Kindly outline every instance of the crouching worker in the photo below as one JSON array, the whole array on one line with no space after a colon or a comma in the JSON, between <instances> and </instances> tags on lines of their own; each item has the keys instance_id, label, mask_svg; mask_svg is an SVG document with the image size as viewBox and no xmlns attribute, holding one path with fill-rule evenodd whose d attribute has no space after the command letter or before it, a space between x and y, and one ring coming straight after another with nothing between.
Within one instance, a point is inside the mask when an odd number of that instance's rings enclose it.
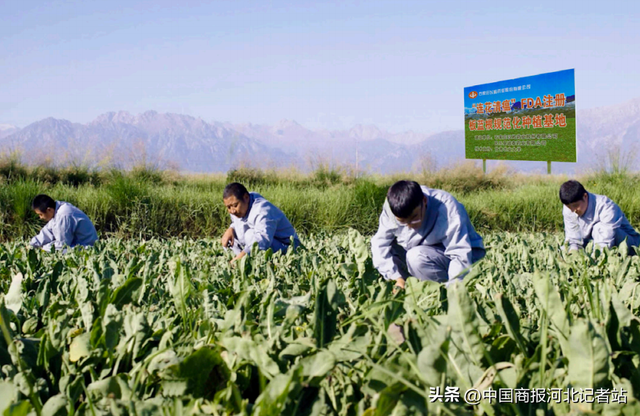
<instances>
[{"instance_id":1,"label":"crouching worker","mask_svg":"<svg viewBox=\"0 0 640 416\"><path fill-rule=\"evenodd\" d=\"M404 287L407 276L413 276L421 280L429 280L443 283L462 279L472 264L485 256L485 251L482 238L477 234L464 207L451 195L445 191L424 187L413 181L399 181L389 188L382 212L379 219L379 227L371 242L374 265L385 279L395 280L397 286Z\"/></svg>"},{"instance_id":2,"label":"crouching worker","mask_svg":"<svg viewBox=\"0 0 640 416\"><path fill-rule=\"evenodd\" d=\"M222 236L221 243L224 248L231 248L236 255L232 263L251 253L252 245L257 242L259 250L266 250L270 248L275 252L281 251L286 252L290 245L292 236L294 248L300 245L299 239L292 225L283 212L260 195L253 192L249 193L241 183L229 183L223 191L223 202L231 217L231 225Z\"/></svg>"},{"instance_id":3,"label":"crouching worker","mask_svg":"<svg viewBox=\"0 0 640 416\"><path fill-rule=\"evenodd\" d=\"M574 180L570 180L561 185L559 193L560 199L564 206L563 213L565 232L565 240L570 246L570 251L584 248L589 241L593 241L597 245L601 247L612 247L617 246L626 239L631 255L634 251L633 246L637 247L640 243L640 235L631 225L618 205L605 196L590 193L586 191L582 184Z\"/></svg>"},{"instance_id":4,"label":"crouching worker","mask_svg":"<svg viewBox=\"0 0 640 416\"><path fill-rule=\"evenodd\" d=\"M30 245L48 251L53 247L57 250L61 250L65 247L86 246L93 246L98 239L96 229L91 221L84 212L69 203L61 201L56 201L47 195L41 194L35 197L32 202L31 207L39 217L47 223L38 234L30 240Z\"/></svg>"}]
</instances>

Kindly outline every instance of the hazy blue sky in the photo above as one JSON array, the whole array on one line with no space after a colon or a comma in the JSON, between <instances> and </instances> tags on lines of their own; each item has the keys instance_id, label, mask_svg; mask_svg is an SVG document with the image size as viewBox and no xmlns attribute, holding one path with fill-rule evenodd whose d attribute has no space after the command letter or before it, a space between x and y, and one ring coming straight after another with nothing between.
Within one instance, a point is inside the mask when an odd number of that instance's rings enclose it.
<instances>
[{"instance_id":1,"label":"hazy blue sky","mask_svg":"<svg viewBox=\"0 0 640 416\"><path fill-rule=\"evenodd\" d=\"M151 110L189 114L211 121L272 123L290 118L308 127L346 128L358 123L372 123L392 131L412 129L424 133L463 128L463 87L575 67L577 109L616 104L639 96L640 2L634 1L384 1L339 2L273 1L220 1L216 2L174 1L58 1L0 0L0 122L23 126L49 116L84 123L105 112L123 110L138 113Z\"/></svg>"}]
</instances>

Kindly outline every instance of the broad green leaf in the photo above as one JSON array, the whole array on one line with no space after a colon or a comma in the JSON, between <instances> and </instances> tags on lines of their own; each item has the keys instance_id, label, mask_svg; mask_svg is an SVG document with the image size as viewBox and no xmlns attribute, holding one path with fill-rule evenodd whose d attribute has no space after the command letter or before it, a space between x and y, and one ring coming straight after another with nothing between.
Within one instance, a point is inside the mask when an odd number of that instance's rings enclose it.
<instances>
[{"instance_id":1,"label":"broad green leaf","mask_svg":"<svg viewBox=\"0 0 640 416\"><path fill-rule=\"evenodd\" d=\"M284 414L288 416L321 416L325 414L327 405L325 397L325 390L317 387L305 386L302 390L302 392L298 394L291 406L288 406Z\"/></svg>"},{"instance_id":2,"label":"broad green leaf","mask_svg":"<svg viewBox=\"0 0 640 416\"><path fill-rule=\"evenodd\" d=\"M315 311L315 319L314 334L318 348L322 348L328 345L333 339L336 333L337 317L337 299L338 295L335 281L329 278L321 288L316 298Z\"/></svg>"},{"instance_id":3,"label":"broad green leaf","mask_svg":"<svg viewBox=\"0 0 640 416\"><path fill-rule=\"evenodd\" d=\"M333 370L336 364L336 358L331 352L325 351L320 351L320 352L304 358L297 364L302 367L302 376L306 379L309 384L317 386L327 375L327 374Z\"/></svg>"},{"instance_id":4,"label":"broad green leaf","mask_svg":"<svg viewBox=\"0 0 640 416\"><path fill-rule=\"evenodd\" d=\"M242 359L252 362L266 375L273 377L281 373L278 364L268 355L265 346L249 339L238 337L232 337L221 340L222 345L230 352L236 353Z\"/></svg>"},{"instance_id":5,"label":"broad green leaf","mask_svg":"<svg viewBox=\"0 0 640 416\"><path fill-rule=\"evenodd\" d=\"M217 349L202 347L194 352L180 363L177 374L180 378L187 379L189 393L195 397L205 397L212 398L215 393L225 387L230 376L229 370Z\"/></svg>"},{"instance_id":6,"label":"broad green leaf","mask_svg":"<svg viewBox=\"0 0 640 416\"><path fill-rule=\"evenodd\" d=\"M109 397L119 399L128 400L131 396L131 391L126 380L126 375L120 373L119 375L106 378L92 383L87 386L87 391L95 401L102 398Z\"/></svg>"},{"instance_id":7,"label":"broad green leaf","mask_svg":"<svg viewBox=\"0 0 640 416\"><path fill-rule=\"evenodd\" d=\"M601 414L605 416L614 416L618 415L629 416L640 416L640 401L635 398L637 388L628 380L623 378L614 383L608 403L604 404ZM617 400L614 399L614 391L617 392ZM620 393L624 391L624 395Z\"/></svg>"},{"instance_id":8,"label":"broad green leaf","mask_svg":"<svg viewBox=\"0 0 640 416\"><path fill-rule=\"evenodd\" d=\"M631 326L634 317L630 310L619 300L618 296L615 291L611 294L610 301L608 319L606 323L607 327L607 333L609 341L613 350L618 350L623 349L627 336L626 337L627 330L625 329Z\"/></svg>"},{"instance_id":9,"label":"broad green leaf","mask_svg":"<svg viewBox=\"0 0 640 416\"><path fill-rule=\"evenodd\" d=\"M475 304L469 296L467 291L463 283L456 281L447 288L449 306L448 309L448 320L455 334L460 336L463 341L463 345L458 346L461 352L470 358L472 363L479 367L484 356L484 347L478 331L478 324L475 309Z\"/></svg>"},{"instance_id":10,"label":"broad green leaf","mask_svg":"<svg viewBox=\"0 0 640 416\"><path fill-rule=\"evenodd\" d=\"M175 268L174 279L170 279L168 282L170 292L173 297L174 304L183 318L186 319L187 311L187 300L191 294L192 287L188 273L185 267L181 262L177 261L175 264Z\"/></svg>"},{"instance_id":11,"label":"broad green leaf","mask_svg":"<svg viewBox=\"0 0 640 416\"><path fill-rule=\"evenodd\" d=\"M375 416L385 416L390 415L398 403L403 392L407 390L407 388L403 383L396 382L381 391L376 405Z\"/></svg>"},{"instance_id":12,"label":"broad green leaf","mask_svg":"<svg viewBox=\"0 0 640 416\"><path fill-rule=\"evenodd\" d=\"M528 353L525 342L520 332L520 318L508 298L504 297L502 293L499 293L494 296L495 305L506 328L509 335L517 344L523 354L528 358Z\"/></svg>"},{"instance_id":13,"label":"broad green leaf","mask_svg":"<svg viewBox=\"0 0 640 416\"><path fill-rule=\"evenodd\" d=\"M501 370L498 372L497 377L505 386L507 388L513 389L517 388L518 378L518 373L515 367L512 366Z\"/></svg>"},{"instance_id":14,"label":"broad green leaf","mask_svg":"<svg viewBox=\"0 0 640 416\"><path fill-rule=\"evenodd\" d=\"M18 396L18 389L14 386L12 382L8 381L0 381L0 415L9 407L11 403L14 403Z\"/></svg>"},{"instance_id":15,"label":"broad green leaf","mask_svg":"<svg viewBox=\"0 0 640 416\"><path fill-rule=\"evenodd\" d=\"M6 409L3 414L5 416L27 416L32 409L31 405L28 401L24 400L18 403L14 404L10 404Z\"/></svg>"},{"instance_id":16,"label":"broad green leaf","mask_svg":"<svg viewBox=\"0 0 640 416\"><path fill-rule=\"evenodd\" d=\"M150 373L159 372L164 370L180 363L180 359L173 350L168 350L153 356L149 362L147 370Z\"/></svg>"},{"instance_id":17,"label":"broad green leaf","mask_svg":"<svg viewBox=\"0 0 640 416\"><path fill-rule=\"evenodd\" d=\"M188 387L189 383L186 379L177 379L179 380L172 379L162 380L162 390L163 396L168 397L180 397L190 392Z\"/></svg>"},{"instance_id":18,"label":"broad green leaf","mask_svg":"<svg viewBox=\"0 0 640 416\"><path fill-rule=\"evenodd\" d=\"M358 265L355 263L342 263L337 266L337 267L340 271L342 275L345 279L350 279L355 276L358 271Z\"/></svg>"},{"instance_id":19,"label":"broad green leaf","mask_svg":"<svg viewBox=\"0 0 640 416\"><path fill-rule=\"evenodd\" d=\"M624 305L620 300L617 294L614 292L611 297L611 304L617 316L618 321L622 327L627 327L630 325L633 318L633 315L629 309L629 308Z\"/></svg>"},{"instance_id":20,"label":"broad green leaf","mask_svg":"<svg viewBox=\"0 0 640 416\"><path fill-rule=\"evenodd\" d=\"M349 236L349 243L350 251L354 253L358 271L362 278L364 274L366 269L366 263L370 256L369 252L369 248L365 241L364 237L360 234L357 230L350 228L348 232Z\"/></svg>"},{"instance_id":21,"label":"broad green leaf","mask_svg":"<svg viewBox=\"0 0 640 416\"><path fill-rule=\"evenodd\" d=\"M303 355L307 352L313 349L313 347L308 345L296 343L289 344L280 352L279 357L285 359L291 359Z\"/></svg>"},{"instance_id":22,"label":"broad green leaf","mask_svg":"<svg viewBox=\"0 0 640 416\"><path fill-rule=\"evenodd\" d=\"M86 332L74 338L69 348L69 359L71 362L75 362L81 359L81 358L89 356L91 352L91 348L90 341L91 334Z\"/></svg>"},{"instance_id":23,"label":"broad green leaf","mask_svg":"<svg viewBox=\"0 0 640 416\"><path fill-rule=\"evenodd\" d=\"M143 282L142 278L135 277L131 277L121 286L113 292L111 303L113 303L116 308L121 309L125 305L131 303L134 295L135 291L140 288Z\"/></svg>"},{"instance_id":24,"label":"broad green leaf","mask_svg":"<svg viewBox=\"0 0 640 416\"><path fill-rule=\"evenodd\" d=\"M442 375L447 373L447 358L450 338L447 329L441 326L439 339L421 350L418 356L417 365L420 371L420 375L425 382L427 386L439 386L442 382Z\"/></svg>"},{"instance_id":25,"label":"broad green leaf","mask_svg":"<svg viewBox=\"0 0 640 416\"><path fill-rule=\"evenodd\" d=\"M604 387L609 377L609 373L611 365L610 353L604 340L594 329L591 323L582 319L571 325L571 333L569 339L570 350L567 356L569 363L568 373L570 382L573 387L586 388L595 388Z\"/></svg>"},{"instance_id":26,"label":"broad green leaf","mask_svg":"<svg viewBox=\"0 0 640 416\"><path fill-rule=\"evenodd\" d=\"M22 288L23 276L21 272L12 276L11 284L8 291L5 296L5 304L6 308L12 311L17 315L20 310L22 306Z\"/></svg>"},{"instance_id":27,"label":"broad green leaf","mask_svg":"<svg viewBox=\"0 0 640 416\"><path fill-rule=\"evenodd\" d=\"M87 392L91 395L94 400L98 400L110 396L114 398L122 398L122 394L120 386L115 377L109 377L109 378L102 380L97 381L92 383L87 386Z\"/></svg>"},{"instance_id":28,"label":"broad green leaf","mask_svg":"<svg viewBox=\"0 0 640 416\"><path fill-rule=\"evenodd\" d=\"M352 324L346 334L335 340L329 345L328 350L334 354L337 360L341 362L357 360L366 354L371 343L371 331L365 327Z\"/></svg>"},{"instance_id":29,"label":"broad green leaf","mask_svg":"<svg viewBox=\"0 0 640 416\"><path fill-rule=\"evenodd\" d=\"M440 306L440 297L442 285L436 282L426 280L421 282L414 277L410 277L406 280L405 287L404 308L410 316L422 316L427 309Z\"/></svg>"},{"instance_id":30,"label":"broad green leaf","mask_svg":"<svg viewBox=\"0 0 640 416\"><path fill-rule=\"evenodd\" d=\"M295 396L301 391L302 387L300 383L302 368L297 366L295 369L285 374L278 375L271 380L265 389L256 400L253 414L257 416L264 416L279 415L284 413L288 397Z\"/></svg>"},{"instance_id":31,"label":"broad green leaf","mask_svg":"<svg viewBox=\"0 0 640 416\"><path fill-rule=\"evenodd\" d=\"M487 369L480 379L479 379L474 383L473 388L482 391L491 388L497 375L499 378L508 388L516 388L517 374L514 364L507 362L499 362Z\"/></svg>"},{"instance_id":32,"label":"broad green leaf","mask_svg":"<svg viewBox=\"0 0 640 416\"><path fill-rule=\"evenodd\" d=\"M123 324L122 315L113 304L109 303L106 308L102 322L102 326L104 341L106 348L110 350L116 347L120 339L120 335Z\"/></svg>"},{"instance_id":33,"label":"broad green leaf","mask_svg":"<svg viewBox=\"0 0 640 416\"><path fill-rule=\"evenodd\" d=\"M566 311L557 289L552 283L549 277L537 272L533 275L532 280L536 295L539 301L538 306L541 310L545 312L549 319L555 327L557 336L562 348L563 353L566 355L568 354L569 345L567 341L569 334L570 326Z\"/></svg>"},{"instance_id":34,"label":"broad green leaf","mask_svg":"<svg viewBox=\"0 0 640 416\"><path fill-rule=\"evenodd\" d=\"M0 331L1 331L5 347L10 346L13 340L13 334L10 327L10 315L8 311L5 306L4 299L0 299Z\"/></svg>"},{"instance_id":35,"label":"broad green leaf","mask_svg":"<svg viewBox=\"0 0 640 416\"><path fill-rule=\"evenodd\" d=\"M35 333L36 330L38 325L38 319L34 317L32 317L24 321L22 326L22 330L23 334L29 335Z\"/></svg>"},{"instance_id":36,"label":"broad green leaf","mask_svg":"<svg viewBox=\"0 0 640 416\"><path fill-rule=\"evenodd\" d=\"M62 394L57 394L57 395L50 397L44 405L42 409L41 416L66 416L68 413L67 407L68 405L68 401L67 397Z\"/></svg>"},{"instance_id":37,"label":"broad green leaf","mask_svg":"<svg viewBox=\"0 0 640 416\"><path fill-rule=\"evenodd\" d=\"M80 305L80 311L83 323L87 332L91 332L94 320L94 313L95 309L94 308L93 303L87 302Z\"/></svg>"}]
</instances>

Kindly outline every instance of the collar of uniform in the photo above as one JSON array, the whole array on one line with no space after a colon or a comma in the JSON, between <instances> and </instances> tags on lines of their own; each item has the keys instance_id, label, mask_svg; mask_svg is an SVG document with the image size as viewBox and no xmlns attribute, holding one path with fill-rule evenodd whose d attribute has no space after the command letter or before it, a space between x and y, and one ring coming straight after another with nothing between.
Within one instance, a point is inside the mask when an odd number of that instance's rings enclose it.
<instances>
[{"instance_id":1,"label":"collar of uniform","mask_svg":"<svg viewBox=\"0 0 640 416\"><path fill-rule=\"evenodd\" d=\"M63 203L62 201L55 201L56 206L55 209L54 215L52 219L53 220L55 219L58 212Z\"/></svg>"},{"instance_id":2,"label":"collar of uniform","mask_svg":"<svg viewBox=\"0 0 640 416\"><path fill-rule=\"evenodd\" d=\"M588 206L582 218L585 221L591 221L594 217L596 202L596 198L594 194L587 192L588 196Z\"/></svg>"},{"instance_id":3,"label":"collar of uniform","mask_svg":"<svg viewBox=\"0 0 640 416\"><path fill-rule=\"evenodd\" d=\"M255 196L254 193L249 193L250 197L249 206L245 215L242 219L245 220L247 220L255 200Z\"/></svg>"},{"instance_id":4,"label":"collar of uniform","mask_svg":"<svg viewBox=\"0 0 640 416\"><path fill-rule=\"evenodd\" d=\"M426 207L422 225L420 229L421 233L426 236L430 233L434 226L438 216L438 209L439 201L429 195L425 194L427 207Z\"/></svg>"}]
</instances>

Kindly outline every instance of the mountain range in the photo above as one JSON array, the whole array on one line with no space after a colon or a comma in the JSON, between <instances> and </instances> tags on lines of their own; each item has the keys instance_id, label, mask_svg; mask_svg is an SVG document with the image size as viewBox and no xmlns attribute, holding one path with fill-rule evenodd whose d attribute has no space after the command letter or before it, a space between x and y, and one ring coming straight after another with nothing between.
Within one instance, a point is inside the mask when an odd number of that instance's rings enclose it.
<instances>
[{"instance_id":1,"label":"mountain range","mask_svg":"<svg viewBox=\"0 0 640 416\"><path fill-rule=\"evenodd\" d=\"M274 125L235 124L204 120L192 116L151 111L136 115L121 111L107 113L86 124L51 118L35 122L21 129L7 124L0 124L0 152L20 152L23 160L28 163L84 163L92 165L108 163L126 167L141 163L149 163L188 172L224 172L239 166L270 168L294 166L304 171L321 165L344 166L372 173L406 172L440 168L464 160L464 130L426 134L413 132L391 133L372 125L357 125L347 130L310 130L292 120L283 120ZM553 163L553 172L575 173L602 164L611 153L620 154L632 162L640 146L640 98L621 104L576 112L577 128L578 163ZM504 162L510 166L521 171L546 171L546 162ZM489 168L496 162L490 161Z\"/></svg>"}]
</instances>

